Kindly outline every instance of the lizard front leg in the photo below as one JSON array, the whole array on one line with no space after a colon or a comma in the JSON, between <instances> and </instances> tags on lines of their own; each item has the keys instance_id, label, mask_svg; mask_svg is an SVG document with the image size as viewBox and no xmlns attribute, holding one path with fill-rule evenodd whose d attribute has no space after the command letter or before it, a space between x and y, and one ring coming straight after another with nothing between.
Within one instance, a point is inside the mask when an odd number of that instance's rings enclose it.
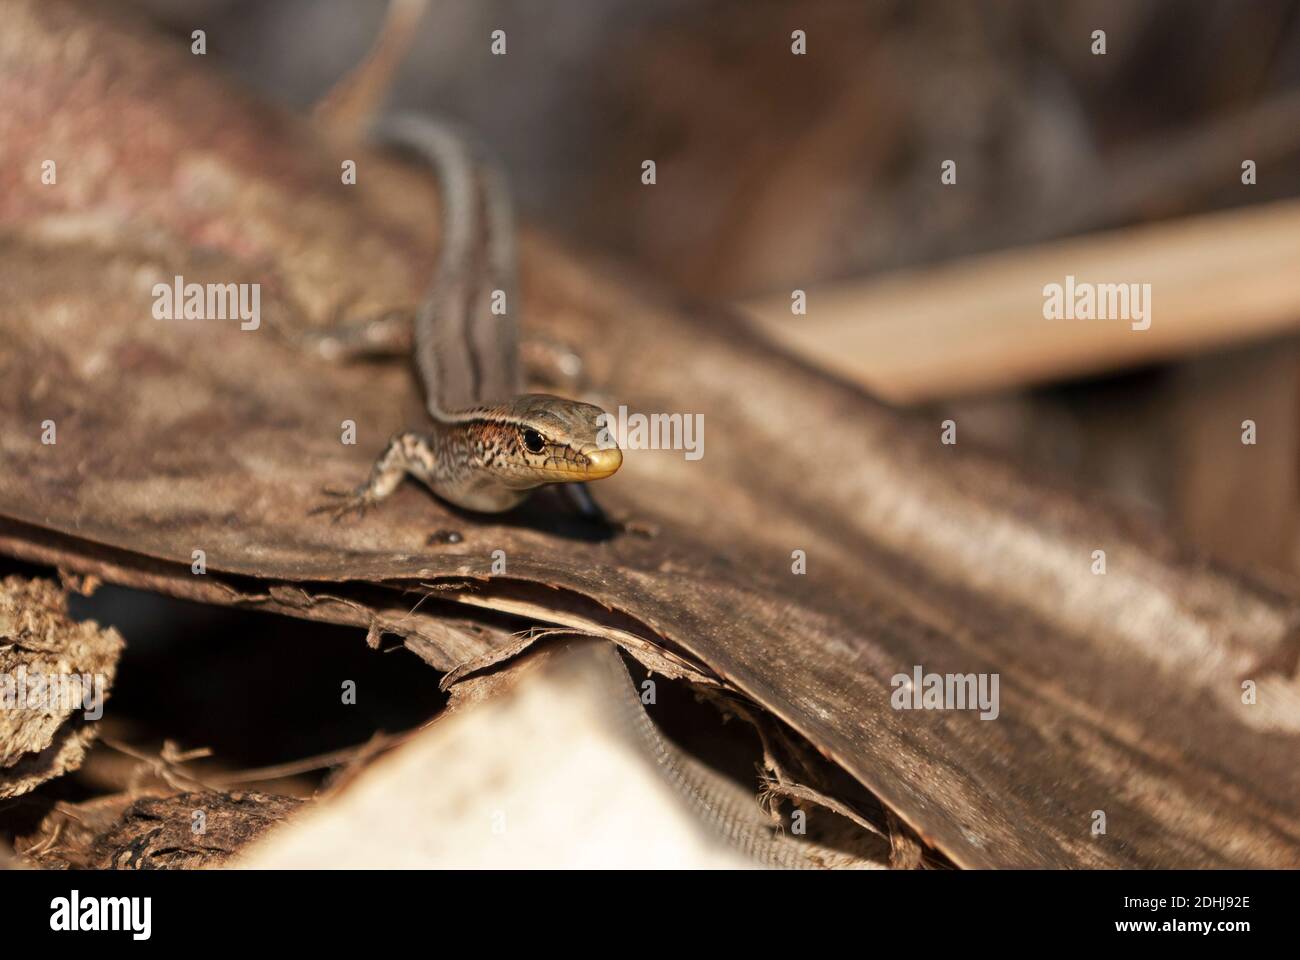
<instances>
[{"instance_id":1,"label":"lizard front leg","mask_svg":"<svg viewBox=\"0 0 1300 960\"><path fill-rule=\"evenodd\" d=\"M362 516L366 510L391 495L409 473L426 484L430 482L436 459L431 437L413 432L404 432L393 437L384 451L373 465L368 481L352 491L324 490L327 495L342 498L342 502L325 504L310 511L311 514L330 512L335 522L353 511Z\"/></svg>"}]
</instances>

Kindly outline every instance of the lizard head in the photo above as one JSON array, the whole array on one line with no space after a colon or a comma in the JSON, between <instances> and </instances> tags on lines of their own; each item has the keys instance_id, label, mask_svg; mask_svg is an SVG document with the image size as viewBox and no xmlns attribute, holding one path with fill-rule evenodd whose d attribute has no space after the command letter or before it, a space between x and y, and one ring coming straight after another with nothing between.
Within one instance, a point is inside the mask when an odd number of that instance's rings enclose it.
<instances>
[{"instance_id":1,"label":"lizard head","mask_svg":"<svg viewBox=\"0 0 1300 960\"><path fill-rule=\"evenodd\" d=\"M527 394L517 398L505 407L502 415L484 428L491 432L484 445L484 456L505 485L519 489L550 483L592 481L612 476L622 465L622 454L606 428L607 415L599 406L543 394Z\"/></svg>"}]
</instances>

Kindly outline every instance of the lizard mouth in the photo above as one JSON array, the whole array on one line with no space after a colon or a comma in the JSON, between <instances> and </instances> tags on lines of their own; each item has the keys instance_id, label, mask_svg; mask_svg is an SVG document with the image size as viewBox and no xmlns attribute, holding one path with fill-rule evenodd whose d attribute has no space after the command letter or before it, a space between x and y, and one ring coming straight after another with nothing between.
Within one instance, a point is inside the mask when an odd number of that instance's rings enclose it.
<instances>
[{"instance_id":1,"label":"lizard mouth","mask_svg":"<svg viewBox=\"0 0 1300 960\"><path fill-rule=\"evenodd\" d=\"M566 449L562 458L557 457L542 465L521 464L507 476L500 477L501 482L523 489L546 483L572 483L598 480L606 478L617 472L621 466L623 458L621 450L617 448L602 449L593 446L590 450L582 451L571 448Z\"/></svg>"},{"instance_id":2,"label":"lizard mouth","mask_svg":"<svg viewBox=\"0 0 1300 960\"><path fill-rule=\"evenodd\" d=\"M623 458L621 450L615 446L605 449L597 449L583 453L588 463L582 474L582 479L593 480L602 479L613 475L621 466Z\"/></svg>"}]
</instances>

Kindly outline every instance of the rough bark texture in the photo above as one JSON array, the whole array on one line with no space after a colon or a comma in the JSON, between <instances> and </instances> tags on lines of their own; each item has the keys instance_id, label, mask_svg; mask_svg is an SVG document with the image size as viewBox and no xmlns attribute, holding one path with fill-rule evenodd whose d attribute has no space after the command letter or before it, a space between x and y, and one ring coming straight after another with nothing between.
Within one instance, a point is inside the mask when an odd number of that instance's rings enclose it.
<instances>
[{"instance_id":1,"label":"rough bark texture","mask_svg":"<svg viewBox=\"0 0 1300 960\"><path fill-rule=\"evenodd\" d=\"M41 821L37 829L18 846L24 862L45 869L190 869L220 866L270 829L295 814L306 802L296 798L251 792L194 791L161 795L134 792L111 794L78 804L57 803Z\"/></svg>"},{"instance_id":2,"label":"rough bark texture","mask_svg":"<svg viewBox=\"0 0 1300 960\"><path fill-rule=\"evenodd\" d=\"M102 629L92 622L73 622L67 615L66 593L53 582L12 576L0 581L0 799L23 795L48 780L79 768L96 731L96 718L112 684L123 645L122 637L112 628Z\"/></svg>"},{"instance_id":3,"label":"rough bark texture","mask_svg":"<svg viewBox=\"0 0 1300 960\"><path fill-rule=\"evenodd\" d=\"M306 514L324 485L354 485L391 431L419 424L420 395L408 365L334 367L298 353L274 332L411 305L428 275L437 239L432 184L360 150L357 187L340 185L339 155L306 124L242 98L183 49L63 3L9 0L0 46L0 332L0 546L11 553L150 589L390 629L410 638L443 670L510 642L475 611L500 609L675 653L683 668L740 692L789 723L959 866L1300 865L1300 716L1295 679L1300 609L1292 595L1215 569L1142 524L1031 479L975 450L940 445L938 425L907 417L785 355L728 315L672 304L533 237L524 245L523 332L571 344L584 358L591 398L615 410L703 413L706 456L687 462L679 451L629 451L622 472L596 489L607 510L657 529L656 536L593 537L545 494L511 517L464 517L410 486L364 519L334 525ZM236 321L162 321L152 318L152 285L180 274L192 282L261 282L263 327L243 332ZM928 672L1000 674L1000 714L892 710L890 678L919 664ZM398 592L436 582L439 600L403 621L415 599ZM41 160L58 159L58 186L40 184ZM340 444L342 420L357 421L359 444ZM453 528L462 541L430 545L430 532ZM1256 681L1259 703L1243 704L1241 681ZM42 421L57 422L57 444L41 444ZM807 575L791 573L793 550L806 551ZM207 574L190 575L195 549L205 551ZM506 551L507 573L492 575L494 550ZM1096 549L1106 550L1107 574L1091 572ZM1106 812L1107 833L1092 835L1095 810ZM460 622L431 614L464 603Z\"/></svg>"},{"instance_id":4,"label":"rough bark texture","mask_svg":"<svg viewBox=\"0 0 1300 960\"><path fill-rule=\"evenodd\" d=\"M161 798L152 797L136 800L126 810L121 819L95 841L87 866L98 869L185 869L218 866L270 828L292 815L305 802L294 798L252 793L227 793L196 792Z\"/></svg>"}]
</instances>

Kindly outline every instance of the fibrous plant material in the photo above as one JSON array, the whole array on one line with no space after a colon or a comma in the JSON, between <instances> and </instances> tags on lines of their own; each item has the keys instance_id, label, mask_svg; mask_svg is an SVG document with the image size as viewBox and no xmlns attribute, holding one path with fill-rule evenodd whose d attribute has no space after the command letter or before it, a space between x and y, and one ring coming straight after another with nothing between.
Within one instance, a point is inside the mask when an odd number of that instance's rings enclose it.
<instances>
[{"instance_id":1,"label":"fibrous plant material","mask_svg":"<svg viewBox=\"0 0 1300 960\"><path fill-rule=\"evenodd\" d=\"M94 842L88 866L101 869L189 869L224 865L227 860L272 827L285 820L304 804L300 799L256 793L230 793L196 792L164 797L146 797L135 801L126 809L121 819Z\"/></svg>"},{"instance_id":2,"label":"fibrous plant material","mask_svg":"<svg viewBox=\"0 0 1300 960\"><path fill-rule=\"evenodd\" d=\"M68 617L66 592L52 581L11 576L0 582L0 799L26 794L47 780L78 768L95 734L123 646L122 636L113 628L102 629L92 622L75 622Z\"/></svg>"}]
</instances>

